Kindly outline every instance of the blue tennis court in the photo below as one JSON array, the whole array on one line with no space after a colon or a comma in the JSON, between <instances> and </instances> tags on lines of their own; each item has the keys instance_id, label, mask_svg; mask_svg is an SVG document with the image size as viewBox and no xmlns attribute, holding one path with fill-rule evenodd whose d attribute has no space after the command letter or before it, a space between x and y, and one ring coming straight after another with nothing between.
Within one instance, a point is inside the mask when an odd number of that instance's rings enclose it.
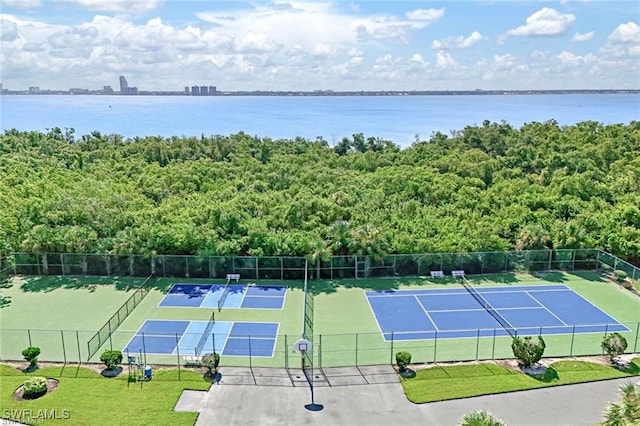
<instances>
[{"instance_id":1,"label":"blue tennis court","mask_svg":"<svg viewBox=\"0 0 640 426\"><path fill-rule=\"evenodd\" d=\"M569 288L563 285L546 285L541 286L492 287L474 288L481 296L477 298L464 288L443 290L429 289L378 291L367 291L366 296L385 340L412 340L442 338L462 338L482 336L506 336L515 332L521 336L543 334L600 333L630 330L608 314Z\"/></svg>"},{"instance_id":2,"label":"blue tennis court","mask_svg":"<svg viewBox=\"0 0 640 426\"><path fill-rule=\"evenodd\" d=\"M146 321L138 330L123 349L123 352L165 355L200 355L214 352L227 356L273 357L276 342L280 323L260 322L250 322L216 321L215 323L204 321L163 320L152 319Z\"/></svg>"},{"instance_id":3,"label":"blue tennis court","mask_svg":"<svg viewBox=\"0 0 640 426\"><path fill-rule=\"evenodd\" d=\"M282 309L285 301L287 286L281 286L231 284L227 287L223 284L206 285L189 283L175 283L159 304L160 307L226 308L261 309Z\"/></svg>"}]
</instances>

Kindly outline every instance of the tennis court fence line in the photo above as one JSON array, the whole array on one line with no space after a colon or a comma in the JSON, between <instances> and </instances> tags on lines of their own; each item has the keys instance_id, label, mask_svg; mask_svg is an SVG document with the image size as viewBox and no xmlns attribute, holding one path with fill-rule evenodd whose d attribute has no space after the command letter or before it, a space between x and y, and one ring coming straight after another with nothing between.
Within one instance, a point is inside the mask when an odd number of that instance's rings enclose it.
<instances>
[{"instance_id":1,"label":"tennis court fence line","mask_svg":"<svg viewBox=\"0 0 640 426\"><path fill-rule=\"evenodd\" d=\"M514 357L511 347L512 340L503 328L462 330L469 338L448 338L432 331L424 331L431 337L418 340L406 340L406 335L415 333L390 333L390 340L385 340L380 333L320 334L309 336L313 343L313 350L309 355L309 362L316 368L386 365L395 364L395 354L399 351L409 351L412 355L412 363L434 363L510 359ZM41 347L40 362L56 362L68 364L100 363L94 354L109 350L125 350L137 332L118 329L104 336L100 347L90 347L84 343L99 333L81 330L0 329L0 361L24 361L20 351L29 346ZM589 356L603 356L601 342L607 333L607 324L592 324L602 331L591 333L581 333L577 331L582 325L567 326L566 334L557 334L558 326L552 327L555 334L545 334L545 327L519 328L520 337L542 335L546 343L545 358ZM297 335L277 335L272 356L258 354L246 356L225 355L224 348L228 335L213 332L209 340L221 355L221 367L252 367L299 368L300 356L292 352L292 344L301 337ZM180 367L184 366L183 356L200 356L214 351L213 347L200 347L194 355L194 347L184 348L177 347L172 354L155 354L145 350L145 342L157 341L159 337L171 342L190 341L200 341L202 335L145 333L139 336L142 343L140 347L148 364ZM638 353L640 349L640 322L623 323L628 330L621 333L628 341L626 353ZM246 336L250 348L265 336ZM138 353L137 347L128 350Z\"/></svg>"},{"instance_id":2,"label":"tennis court fence line","mask_svg":"<svg viewBox=\"0 0 640 426\"><path fill-rule=\"evenodd\" d=\"M108 341L110 341L110 337L139 304L149 292L147 285L153 277L150 275L143 281L141 285L136 288L132 294L115 313L87 342L88 356L88 360L95 355L98 350Z\"/></svg>"},{"instance_id":3,"label":"tennis court fence line","mask_svg":"<svg viewBox=\"0 0 640 426\"><path fill-rule=\"evenodd\" d=\"M309 279L363 278L376 277L428 276L431 270L443 271L447 275L453 270L463 270L469 275L521 271L623 270L631 279L640 279L640 269L600 249L560 249L555 250L507 251L453 253L392 254L377 261L368 256L336 256L308 265ZM139 276L210 278L225 278L227 274L240 274L243 279L304 279L307 258L291 256L267 256L263 257L247 256L227 256L157 255L149 256L132 254L122 255L95 253L33 253L17 252L0 259L3 268L10 267L13 274L32 275Z\"/></svg>"}]
</instances>

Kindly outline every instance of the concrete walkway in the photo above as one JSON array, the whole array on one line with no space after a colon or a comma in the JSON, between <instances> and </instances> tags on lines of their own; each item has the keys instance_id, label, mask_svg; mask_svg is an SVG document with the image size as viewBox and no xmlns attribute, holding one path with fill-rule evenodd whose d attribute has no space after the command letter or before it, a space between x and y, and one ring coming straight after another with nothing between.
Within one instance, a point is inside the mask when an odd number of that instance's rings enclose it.
<instances>
[{"instance_id":1,"label":"concrete walkway","mask_svg":"<svg viewBox=\"0 0 640 426\"><path fill-rule=\"evenodd\" d=\"M631 379L615 380L472 398L419 405L408 402L399 383L378 383L342 386L319 386L315 388L315 403L321 406L319 411L314 411L305 406L311 402L309 386L263 386L222 383L214 386L207 392L184 391L189 393L180 397L176 410L201 411L196 424L200 426L215 424L234 425L358 425L456 425L465 413L481 409L487 410L511 426L563 425L572 426L592 425L599 422L603 411L609 402L616 399L619 386Z\"/></svg>"}]
</instances>

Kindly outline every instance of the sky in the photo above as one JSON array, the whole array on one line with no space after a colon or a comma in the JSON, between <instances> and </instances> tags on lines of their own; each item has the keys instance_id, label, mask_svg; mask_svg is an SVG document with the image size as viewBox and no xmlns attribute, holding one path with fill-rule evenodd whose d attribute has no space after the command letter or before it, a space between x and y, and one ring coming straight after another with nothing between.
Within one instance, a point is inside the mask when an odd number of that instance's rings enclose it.
<instances>
[{"instance_id":1,"label":"sky","mask_svg":"<svg viewBox=\"0 0 640 426\"><path fill-rule=\"evenodd\" d=\"M554 89L640 89L640 2L623 0L491 1L271 1L85 0L0 0L0 72L3 89L17 90L35 86L45 89L67 90L71 88L101 89L108 84L118 91L120 74L140 90L183 90L186 85L214 85L221 91L264 90L335 90L531 90Z\"/></svg>"}]
</instances>

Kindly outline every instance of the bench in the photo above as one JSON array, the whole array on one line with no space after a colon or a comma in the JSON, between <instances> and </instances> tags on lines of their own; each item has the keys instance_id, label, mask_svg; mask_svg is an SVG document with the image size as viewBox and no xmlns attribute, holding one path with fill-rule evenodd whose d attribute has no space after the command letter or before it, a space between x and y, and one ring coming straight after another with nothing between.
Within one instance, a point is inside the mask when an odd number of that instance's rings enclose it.
<instances>
[{"instance_id":1,"label":"bench","mask_svg":"<svg viewBox=\"0 0 640 426\"><path fill-rule=\"evenodd\" d=\"M465 277L465 271L463 270L452 270L451 273L452 277Z\"/></svg>"},{"instance_id":2,"label":"bench","mask_svg":"<svg viewBox=\"0 0 640 426\"><path fill-rule=\"evenodd\" d=\"M201 362L201 357L197 356L183 356L183 361L185 366L188 366L199 367L202 365Z\"/></svg>"},{"instance_id":3,"label":"bench","mask_svg":"<svg viewBox=\"0 0 640 426\"><path fill-rule=\"evenodd\" d=\"M240 274L228 274L226 275L227 281L231 281L233 280L237 282L238 282L240 278Z\"/></svg>"},{"instance_id":4,"label":"bench","mask_svg":"<svg viewBox=\"0 0 640 426\"><path fill-rule=\"evenodd\" d=\"M430 271L430 274L431 278L444 278L444 272L440 270L436 271Z\"/></svg>"}]
</instances>

